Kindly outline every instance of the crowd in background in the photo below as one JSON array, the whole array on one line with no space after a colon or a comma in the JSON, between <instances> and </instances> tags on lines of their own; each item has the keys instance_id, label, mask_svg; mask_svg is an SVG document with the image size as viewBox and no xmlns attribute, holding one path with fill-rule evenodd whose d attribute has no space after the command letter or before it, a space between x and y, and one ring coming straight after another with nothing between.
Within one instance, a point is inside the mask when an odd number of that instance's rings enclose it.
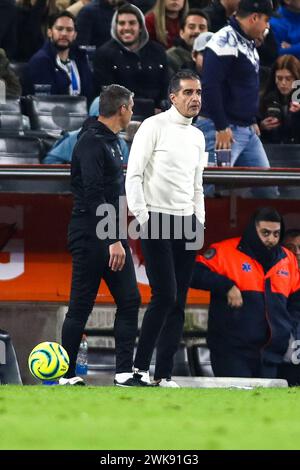
<instances>
[{"instance_id":1,"label":"crowd in background","mask_svg":"<svg viewBox=\"0 0 300 470\"><path fill-rule=\"evenodd\" d=\"M54 15L66 10L76 17L76 32L69 42L75 58L84 62L86 52L94 58L88 62L91 68L91 77L84 71L80 92L87 96L89 103L98 95L103 85L115 82L123 84L134 91L136 97L154 99L156 109L162 109L164 101L167 97L167 87L170 76L180 68L192 68L202 75L202 64L206 43L212 36L200 37L207 32L215 33L227 24L228 20L238 7L239 0L151 0L132 0L131 4L138 8L141 34L136 48L131 48L119 38L115 12L124 2L120 0L79 0L75 2L71 0L0 0L0 78L7 83L7 94L15 96L35 93L32 82L45 83L40 64L36 59L45 49L45 42L51 42L52 19ZM274 9L278 8L279 17L271 19L269 33L261 44L257 43L260 60L261 99L258 120L264 142L281 143L299 143L299 104L294 98L293 82L300 79L300 2L296 0L282 0L273 4ZM26 81L26 76L15 76L8 62L29 63L31 75L36 64L39 70ZM73 94L65 87L51 89L52 94ZM114 61L120 59L121 54L123 59L114 66ZM89 80L90 84L82 83Z\"/></svg>"}]
</instances>

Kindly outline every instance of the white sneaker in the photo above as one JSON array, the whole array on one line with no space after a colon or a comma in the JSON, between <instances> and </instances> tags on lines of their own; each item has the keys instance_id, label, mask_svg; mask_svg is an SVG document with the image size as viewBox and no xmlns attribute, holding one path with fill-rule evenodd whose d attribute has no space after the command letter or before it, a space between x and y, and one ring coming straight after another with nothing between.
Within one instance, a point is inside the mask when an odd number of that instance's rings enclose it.
<instances>
[{"instance_id":1,"label":"white sneaker","mask_svg":"<svg viewBox=\"0 0 300 470\"><path fill-rule=\"evenodd\" d=\"M156 382L156 386L157 386L165 388L180 388L180 386L174 381L170 379L162 379L158 382Z\"/></svg>"},{"instance_id":2,"label":"white sneaker","mask_svg":"<svg viewBox=\"0 0 300 470\"><path fill-rule=\"evenodd\" d=\"M59 379L58 384L61 385L79 386L85 386L85 384L84 380L80 377L76 376L77 377L67 378L63 378L63 377Z\"/></svg>"}]
</instances>

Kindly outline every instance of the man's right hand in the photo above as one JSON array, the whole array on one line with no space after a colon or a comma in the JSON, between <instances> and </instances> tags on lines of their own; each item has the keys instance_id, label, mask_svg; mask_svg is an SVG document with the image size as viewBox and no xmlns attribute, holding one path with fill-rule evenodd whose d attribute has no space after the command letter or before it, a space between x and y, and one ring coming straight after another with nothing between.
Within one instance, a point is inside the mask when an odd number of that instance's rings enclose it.
<instances>
[{"instance_id":1,"label":"man's right hand","mask_svg":"<svg viewBox=\"0 0 300 470\"><path fill-rule=\"evenodd\" d=\"M123 269L125 262L126 254L124 249L120 241L114 243L109 246L110 259L109 260L109 267L110 267L112 271L120 271Z\"/></svg>"},{"instance_id":2,"label":"man's right hand","mask_svg":"<svg viewBox=\"0 0 300 470\"><path fill-rule=\"evenodd\" d=\"M215 147L217 150L230 149L231 149L232 144L234 141L233 134L231 128L230 129L229 127L225 129L220 131L216 131L216 143Z\"/></svg>"},{"instance_id":3,"label":"man's right hand","mask_svg":"<svg viewBox=\"0 0 300 470\"><path fill-rule=\"evenodd\" d=\"M238 288L238 287L234 285L227 293L228 306L237 308L242 306L243 304L243 300L241 292Z\"/></svg>"}]
</instances>

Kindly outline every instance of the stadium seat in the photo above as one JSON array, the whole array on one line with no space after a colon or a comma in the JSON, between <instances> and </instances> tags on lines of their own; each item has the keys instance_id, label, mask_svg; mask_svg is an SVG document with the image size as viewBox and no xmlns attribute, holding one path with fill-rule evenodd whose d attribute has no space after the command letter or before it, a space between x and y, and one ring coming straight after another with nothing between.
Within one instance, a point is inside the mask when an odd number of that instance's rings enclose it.
<instances>
[{"instance_id":1,"label":"stadium seat","mask_svg":"<svg viewBox=\"0 0 300 470\"><path fill-rule=\"evenodd\" d=\"M2 112L6 112L21 113L21 107L20 98L6 98L5 102L0 102L0 111Z\"/></svg>"},{"instance_id":2,"label":"stadium seat","mask_svg":"<svg viewBox=\"0 0 300 470\"><path fill-rule=\"evenodd\" d=\"M300 145L294 144L263 144L270 163L270 167L289 168L300 168Z\"/></svg>"},{"instance_id":3,"label":"stadium seat","mask_svg":"<svg viewBox=\"0 0 300 470\"><path fill-rule=\"evenodd\" d=\"M11 62L10 65L10 67L17 76L22 84L23 81L24 71L27 66L27 62Z\"/></svg>"},{"instance_id":4,"label":"stadium seat","mask_svg":"<svg viewBox=\"0 0 300 470\"><path fill-rule=\"evenodd\" d=\"M21 111L20 98L7 98L4 103L0 102L0 128L1 132L7 129L16 132L23 129L23 121Z\"/></svg>"},{"instance_id":5,"label":"stadium seat","mask_svg":"<svg viewBox=\"0 0 300 470\"><path fill-rule=\"evenodd\" d=\"M0 127L1 131L4 130L10 130L19 131L23 129L23 121L22 114L18 113L8 112L2 112L0 109Z\"/></svg>"},{"instance_id":6,"label":"stadium seat","mask_svg":"<svg viewBox=\"0 0 300 470\"><path fill-rule=\"evenodd\" d=\"M22 381L16 356L12 341L8 333L4 330L0 330L0 384L15 384L22 385Z\"/></svg>"},{"instance_id":7,"label":"stadium seat","mask_svg":"<svg viewBox=\"0 0 300 470\"><path fill-rule=\"evenodd\" d=\"M42 148L40 140L36 138L28 138L23 136L9 137L0 137L0 164L39 164L42 156Z\"/></svg>"},{"instance_id":8,"label":"stadium seat","mask_svg":"<svg viewBox=\"0 0 300 470\"><path fill-rule=\"evenodd\" d=\"M29 117L32 130L50 131L75 130L81 127L83 122L87 116L87 101L85 97L79 96L45 95L47 96L30 96L25 97L25 112Z\"/></svg>"}]
</instances>

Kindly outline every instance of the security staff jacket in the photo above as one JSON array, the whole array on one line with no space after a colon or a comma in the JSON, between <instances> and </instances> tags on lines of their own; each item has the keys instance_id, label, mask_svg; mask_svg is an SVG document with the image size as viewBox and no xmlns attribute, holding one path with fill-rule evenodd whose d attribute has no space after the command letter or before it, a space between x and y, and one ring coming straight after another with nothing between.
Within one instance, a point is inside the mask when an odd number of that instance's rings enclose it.
<instances>
[{"instance_id":1,"label":"security staff jacket","mask_svg":"<svg viewBox=\"0 0 300 470\"><path fill-rule=\"evenodd\" d=\"M285 248L278 246L267 269L253 257L250 248L245 244L241 243L242 238L232 238L212 245L203 255L198 256L194 275L191 287L210 290L211 294L208 323L208 344L210 348L221 353L225 351L233 352L251 358L261 358L272 363L280 363L287 349L291 332L296 339L300 337L299 321L300 317L300 286L299 271L295 256ZM239 308L231 308L227 302L227 293L234 284L242 291L243 305Z\"/></svg>"}]
</instances>

